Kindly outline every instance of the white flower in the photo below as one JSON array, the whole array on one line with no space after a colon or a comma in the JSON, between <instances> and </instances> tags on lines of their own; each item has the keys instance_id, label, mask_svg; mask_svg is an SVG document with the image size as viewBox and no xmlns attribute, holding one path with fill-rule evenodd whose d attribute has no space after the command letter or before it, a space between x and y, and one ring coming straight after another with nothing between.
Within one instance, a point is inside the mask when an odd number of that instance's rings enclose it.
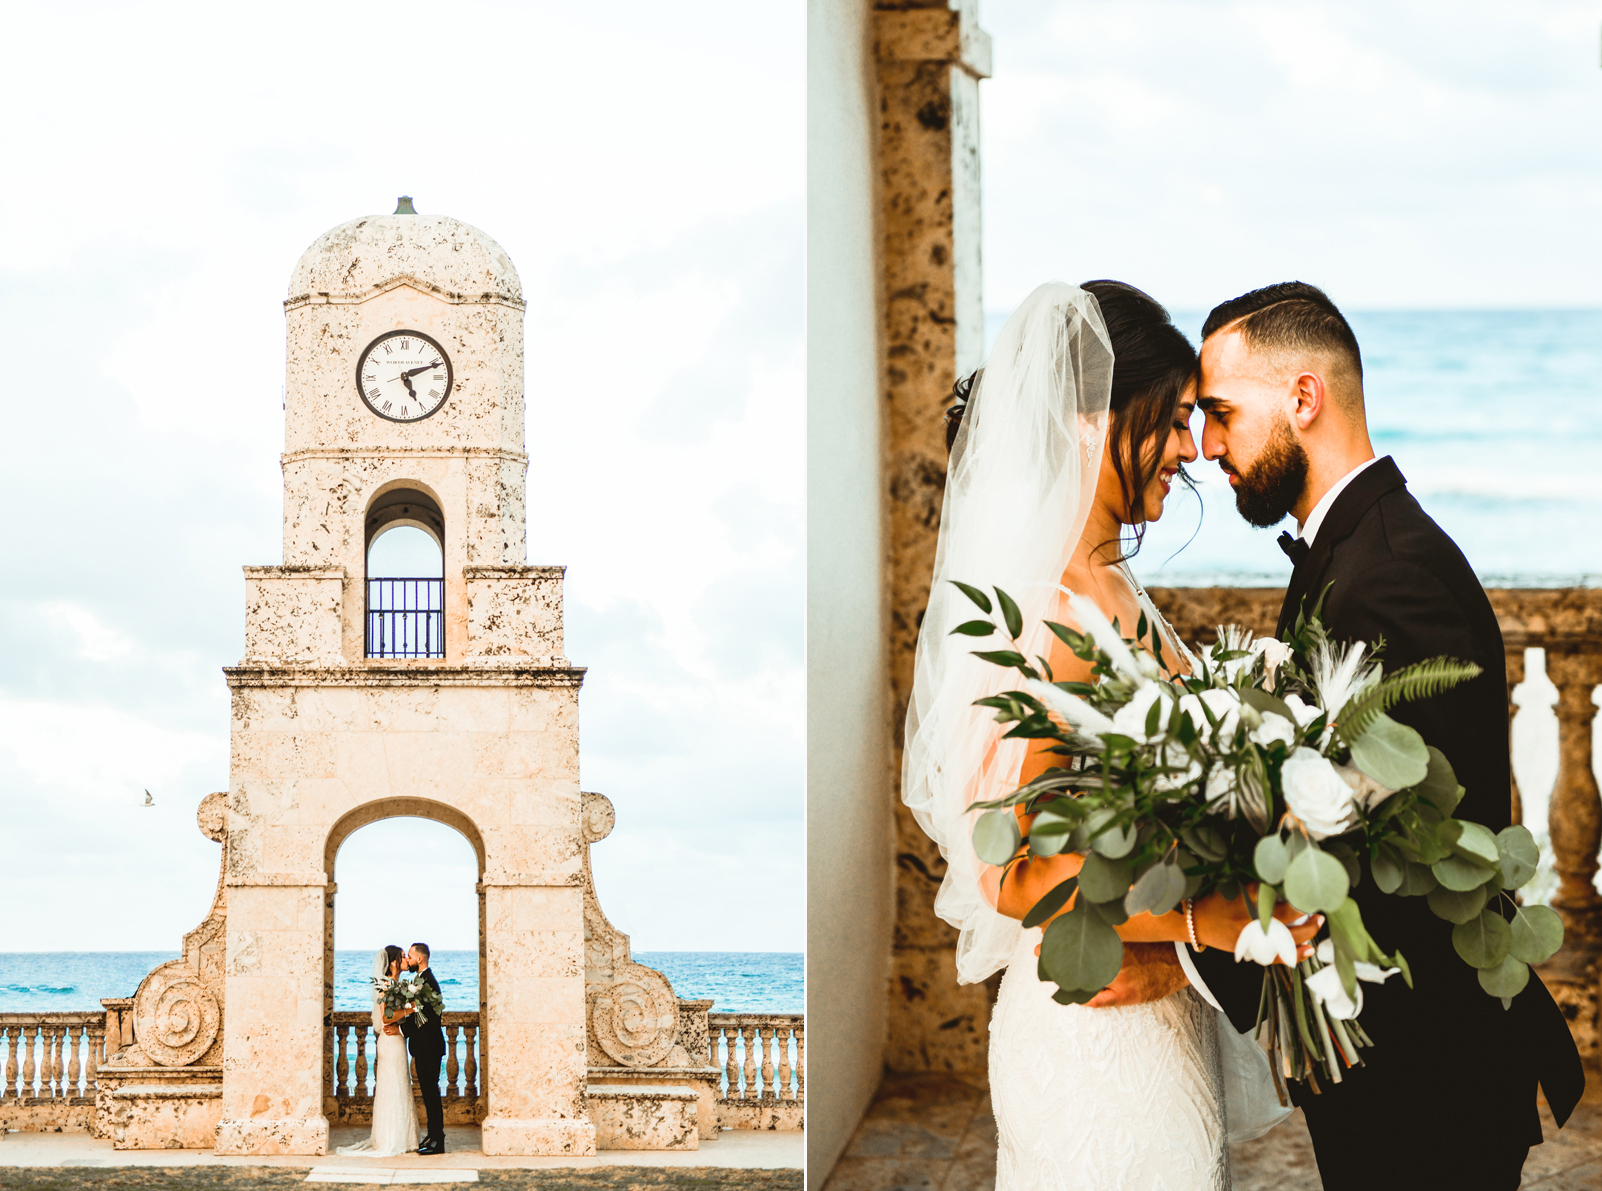
<instances>
[{"instance_id":1,"label":"white flower","mask_svg":"<svg viewBox=\"0 0 1602 1191\"><path fill-rule=\"evenodd\" d=\"M1093 600L1068 592L1070 608L1084 630L1089 633L1098 648L1106 654L1117 672L1138 687L1143 686L1150 680L1138 665L1130 648Z\"/></svg>"},{"instance_id":2,"label":"white flower","mask_svg":"<svg viewBox=\"0 0 1602 1191\"><path fill-rule=\"evenodd\" d=\"M1115 730L1112 720L1083 700L1039 679L1025 679L1021 688L1040 701L1050 712L1054 713L1071 727L1095 735L1101 735Z\"/></svg>"},{"instance_id":3,"label":"white flower","mask_svg":"<svg viewBox=\"0 0 1602 1191\"><path fill-rule=\"evenodd\" d=\"M1209 738L1213 730L1203 708L1204 703L1218 722L1215 740L1222 745L1229 745L1233 740L1240 717L1240 699L1234 691L1225 689L1208 689L1199 695L1187 694L1179 699L1179 710L1190 714L1193 725L1204 738Z\"/></svg>"},{"instance_id":4,"label":"white flower","mask_svg":"<svg viewBox=\"0 0 1602 1191\"><path fill-rule=\"evenodd\" d=\"M1355 767L1344 765L1336 765L1336 770L1352 791L1354 801L1366 811L1371 811L1377 807L1395 791L1382 785Z\"/></svg>"},{"instance_id":5,"label":"white flower","mask_svg":"<svg viewBox=\"0 0 1602 1191\"><path fill-rule=\"evenodd\" d=\"M1290 645L1275 638L1263 637L1254 642L1253 650L1264 658L1266 683L1271 687L1275 682L1278 667L1291 657L1293 651Z\"/></svg>"},{"instance_id":6,"label":"white flower","mask_svg":"<svg viewBox=\"0 0 1602 1191\"><path fill-rule=\"evenodd\" d=\"M1159 763L1172 770L1177 770L1154 779L1153 788L1160 792L1172 792L1192 783L1201 777L1202 769L1200 764L1191 759L1189 752L1176 742L1169 742L1159 755Z\"/></svg>"},{"instance_id":7,"label":"white flower","mask_svg":"<svg viewBox=\"0 0 1602 1191\"><path fill-rule=\"evenodd\" d=\"M1253 639L1250 630L1238 625L1219 625L1217 629L1218 638L1212 652L1214 656L1228 651L1247 655L1227 661L1217 663L1217 670L1226 683L1233 685L1256 662L1253 650Z\"/></svg>"},{"instance_id":8,"label":"white flower","mask_svg":"<svg viewBox=\"0 0 1602 1191\"><path fill-rule=\"evenodd\" d=\"M1345 1021L1358 1016L1363 1006L1362 982L1381 984L1391 976L1399 973L1399 968L1384 969L1374 964L1359 961L1353 965L1358 982L1355 991L1355 998L1347 995L1336 967L1333 941L1326 938L1317 946L1316 955L1325 967L1307 978L1306 983L1308 989L1331 1016Z\"/></svg>"},{"instance_id":9,"label":"white flower","mask_svg":"<svg viewBox=\"0 0 1602 1191\"><path fill-rule=\"evenodd\" d=\"M1366 644L1360 641L1346 646L1324 640L1320 644L1312 659L1313 681L1320 704L1333 715L1339 715L1350 700L1380 676L1379 668L1371 661Z\"/></svg>"},{"instance_id":10,"label":"white flower","mask_svg":"<svg viewBox=\"0 0 1602 1191\"><path fill-rule=\"evenodd\" d=\"M1304 728L1320 715L1323 711L1319 707L1305 703L1298 695L1293 693L1287 695L1283 700L1292 711L1298 726Z\"/></svg>"},{"instance_id":11,"label":"white flower","mask_svg":"<svg viewBox=\"0 0 1602 1191\"><path fill-rule=\"evenodd\" d=\"M1266 747L1274 743L1289 745L1294 739L1297 726L1280 714L1270 711L1261 712L1260 724L1249 732L1249 738L1253 743Z\"/></svg>"},{"instance_id":12,"label":"white flower","mask_svg":"<svg viewBox=\"0 0 1602 1191\"><path fill-rule=\"evenodd\" d=\"M1294 938L1287 925L1276 918L1270 918L1267 933L1263 930L1260 919L1254 916L1241 931L1235 946L1235 958L1237 962L1248 959L1263 966L1270 965L1277 959L1289 966L1296 966L1296 946Z\"/></svg>"},{"instance_id":13,"label":"white flower","mask_svg":"<svg viewBox=\"0 0 1602 1191\"><path fill-rule=\"evenodd\" d=\"M1228 817L1234 818L1236 810L1234 795L1236 786L1236 776L1228 766L1221 764L1214 767L1207 779L1204 792L1209 808L1216 813L1227 813Z\"/></svg>"},{"instance_id":14,"label":"white flower","mask_svg":"<svg viewBox=\"0 0 1602 1191\"><path fill-rule=\"evenodd\" d=\"M1112 718L1114 730L1143 743L1159 738L1165 733L1170 712L1171 697L1166 687L1156 683L1150 683L1137 690L1131 700L1116 712ZM1161 699L1165 705L1159 712L1156 737L1147 737L1146 724L1151 707Z\"/></svg>"},{"instance_id":15,"label":"white flower","mask_svg":"<svg viewBox=\"0 0 1602 1191\"><path fill-rule=\"evenodd\" d=\"M1296 749L1285 762L1282 771L1282 785L1286 803L1314 839L1320 839L1341 834L1353 825L1353 792L1331 762L1314 750L1304 746Z\"/></svg>"}]
</instances>

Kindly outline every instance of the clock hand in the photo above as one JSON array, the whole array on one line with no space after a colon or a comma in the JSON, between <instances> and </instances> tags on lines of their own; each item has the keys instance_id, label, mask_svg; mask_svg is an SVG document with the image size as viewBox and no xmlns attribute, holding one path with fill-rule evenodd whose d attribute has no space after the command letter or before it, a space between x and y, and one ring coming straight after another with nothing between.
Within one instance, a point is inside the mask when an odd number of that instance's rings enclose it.
<instances>
[{"instance_id":1,"label":"clock hand","mask_svg":"<svg viewBox=\"0 0 1602 1191\"><path fill-rule=\"evenodd\" d=\"M407 378L418 375L420 373L443 366L441 361L434 362L402 373L402 378Z\"/></svg>"},{"instance_id":2,"label":"clock hand","mask_svg":"<svg viewBox=\"0 0 1602 1191\"><path fill-rule=\"evenodd\" d=\"M415 400L417 395L410 379L410 373L403 373L400 378L405 386L410 396Z\"/></svg>"}]
</instances>

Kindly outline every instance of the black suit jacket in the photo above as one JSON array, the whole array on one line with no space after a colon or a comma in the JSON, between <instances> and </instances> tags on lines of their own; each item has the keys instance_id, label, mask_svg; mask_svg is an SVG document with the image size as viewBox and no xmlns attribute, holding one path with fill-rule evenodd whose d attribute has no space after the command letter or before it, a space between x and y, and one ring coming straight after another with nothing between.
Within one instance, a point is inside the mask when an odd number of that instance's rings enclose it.
<instances>
[{"instance_id":1,"label":"black suit jacket","mask_svg":"<svg viewBox=\"0 0 1602 1191\"><path fill-rule=\"evenodd\" d=\"M411 1055L415 1058L438 1057L444 1054L445 1047L442 1023L431 1013L426 1024L419 1025L414 1012L401 1019L401 1029L407 1040ZM440 987L431 969L424 969L420 978L438 992Z\"/></svg>"},{"instance_id":2,"label":"black suit jacket","mask_svg":"<svg viewBox=\"0 0 1602 1191\"><path fill-rule=\"evenodd\" d=\"M1296 1089L1312 1133L1327 1188L1351 1182L1334 1174L1344 1152L1365 1150L1355 1139L1385 1128L1431 1139L1426 1145L1469 1156L1490 1145L1522 1149L1542 1141L1534 1091L1538 1080L1560 1125L1583 1093L1584 1071L1563 1017L1537 975L1507 1010L1479 987L1476 975L1453 951L1449 924L1433 915L1424 899L1380 895L1366 870L1353 895L1379 947L1404 952L1415 981L1410 990L1398 975L1382 986L1366 985L1361 1022L1377 1045L1364 1053L1365 1064L1317 1095ZM1445 753L1466 793L1455 815L1498 831L1510 824L1510 759L1503 642L1490 602L1463 554L1409 493L1396 465L1388 456L1367 467L1338 496L1293 575L1280 616L1279 633L1327 589L1322 620L1336 639L1385 643L1381 659L1387 672L1440 654L1477 662L1484 673L1433 699L1401 705L1391 713ZM1261 989L1262 969L1211 949L1195 957L1199 972L1239 1030L1254 1024Z\"/></svg>"}]
</instances>

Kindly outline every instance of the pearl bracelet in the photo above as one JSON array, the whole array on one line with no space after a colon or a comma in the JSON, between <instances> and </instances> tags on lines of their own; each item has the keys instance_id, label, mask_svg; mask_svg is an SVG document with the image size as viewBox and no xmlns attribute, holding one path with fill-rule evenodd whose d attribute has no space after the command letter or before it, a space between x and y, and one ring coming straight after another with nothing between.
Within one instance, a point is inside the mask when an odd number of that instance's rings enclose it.
<instances>
[{"instance_id":1,"label":"pearl bracelet","mask_svg":"<svg viewBox=\"0 0 1602 1191\"><path fill-rule=\"evenodd\" d=\"M1205 946L1200 944L1196 932L1193 913L1193 899L1186 897L1184 902L1187 930L1191 947L1198 952L1206 950Z\"/></svg>"}]
</instances>

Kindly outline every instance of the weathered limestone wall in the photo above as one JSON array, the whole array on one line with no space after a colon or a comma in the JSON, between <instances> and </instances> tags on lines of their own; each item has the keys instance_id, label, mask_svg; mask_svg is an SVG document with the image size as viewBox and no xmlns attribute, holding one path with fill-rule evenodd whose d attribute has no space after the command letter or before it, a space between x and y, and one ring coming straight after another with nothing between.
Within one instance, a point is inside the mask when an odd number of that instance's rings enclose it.
<instances>
[{"instance_id":1,"label":"weathered limestone wall","mask_svg":"<svg viewBox=\"0 0 1602 1191\"><path fill-rule=\"evenodd\" d=\"M878 144L885 442L886 578L889 590L888 662L893 739L890 786L895 818L896 907L885 1065L892 1070L979 1070L985 1064L990 992L985 986L957 986L955 979L955 932L933 914L933 901L945 868L937 850L899 799L902 731L912 680L917 635L933 569L947 459L941 416L957 378L979 365L983 344L980 241L978 81L990 74L990 42L977 23L977 3L964 0L959 5L881 5L874 17L879 93Z\"/></svg>"},{"instance_id":2,"label":"weathered limestone wall","mask_svg":"<svg viewBox=\"0 0 1602 1191\"><path fill-rule=\"evenodd\" d=\"M882 1072L892 923L892 815L888 803L890 717L886 709L886 602L883 576L881 367L878 293L877 166L874 154L877 98L871 0L809 0L808 53L808 569L807 618L808 1018L813 1024L807 1144L809 1169L825 1172L833 1165L877 1088Z\"/></svg>"}]
</instances>

